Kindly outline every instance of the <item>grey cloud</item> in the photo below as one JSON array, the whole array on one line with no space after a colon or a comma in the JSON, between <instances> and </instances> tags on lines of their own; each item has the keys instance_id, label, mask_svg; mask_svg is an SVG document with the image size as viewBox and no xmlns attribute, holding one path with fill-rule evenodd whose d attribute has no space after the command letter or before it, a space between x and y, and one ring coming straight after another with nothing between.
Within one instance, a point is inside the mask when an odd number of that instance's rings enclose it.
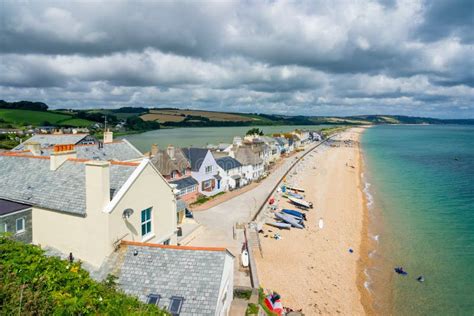
<instances>
[{"instance_id":1,"label":"grey cloud","mask_svg":"<svg viewBox=\"0 0 474 316\"><path fill-rule=\"evenodd\" d=\"M292 2L279 1L265 2L137 2L131 1L97 2L3 1L0 13L0 92L4 99L28 99L42 101L57 107L169 106L187 106L210 109L289 114L357 114L376 113L428 114L436 116L474 115L474 66L472 29L473 19L472 2L394 0L349 2L345 1L320 0Z\"/></svg>"}]
</instances>

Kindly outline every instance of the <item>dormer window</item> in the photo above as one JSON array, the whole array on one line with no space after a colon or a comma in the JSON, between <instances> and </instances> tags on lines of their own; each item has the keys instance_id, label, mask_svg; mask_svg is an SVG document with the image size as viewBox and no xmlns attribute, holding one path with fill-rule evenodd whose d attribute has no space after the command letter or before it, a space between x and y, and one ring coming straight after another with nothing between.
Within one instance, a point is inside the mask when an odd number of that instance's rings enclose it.
<instances>
[{"instance_id":1,"label":"dormer window","mask_svg":"<svg viewBox=\"0 0 474 316\"><path fill-rule=\"evenodd\" d=\"M206 166L205 169L205 173L211 173L212 171L212 166Z\"/></svg>"}]
</instances>

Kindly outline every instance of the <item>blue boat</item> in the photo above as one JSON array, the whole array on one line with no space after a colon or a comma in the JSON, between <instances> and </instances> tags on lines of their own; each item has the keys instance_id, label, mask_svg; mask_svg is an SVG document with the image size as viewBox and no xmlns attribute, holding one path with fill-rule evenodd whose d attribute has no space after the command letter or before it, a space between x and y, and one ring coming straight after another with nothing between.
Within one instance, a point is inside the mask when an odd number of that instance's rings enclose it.
<instances>
[{"instance_id":1,"label":"blue boat","mask_svg":"<svg viewBox=\"0 0 474 316\"><path fill-rule=\"evenodd\" d=\"M304 228L304 225L301 224L299 220L287 214L281 213L275 213L276 218L283 221L289 224L291 224L291 226L302 229Z\"/></svg>"},{"instance_id":2,"label":"blue boat","mask_svg":"<svg viewBox=\"0 0 474 316\"><path fill-rule=\"evenodd\" d=\"M287 209L282 209L282 212L287 214L295 216L304 220L306 220L306 214L303 213L295 210Z\"/></svg>"}]
</instances>

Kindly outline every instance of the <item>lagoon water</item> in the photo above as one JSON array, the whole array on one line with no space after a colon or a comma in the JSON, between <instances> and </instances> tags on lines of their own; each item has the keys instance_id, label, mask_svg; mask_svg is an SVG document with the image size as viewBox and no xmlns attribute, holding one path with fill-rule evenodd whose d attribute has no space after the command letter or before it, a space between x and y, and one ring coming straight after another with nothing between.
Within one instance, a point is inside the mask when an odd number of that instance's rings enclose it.
<instances>
[{"instance_id":1,"label":"lagoon water","mask_svg":"<svg viewBox=\"0 0 474 316\"><path fill-rule=\"evenodd\" d=\"M369 232L376 241L369 259L371 263L368 273L368 288L373 294L376 310L381 314L408 315L474 315L474 127L470 126L379 126L368 129L364 134L361 141L364 154L366 170L366 181L370 182L369 192L373 197L373 203L369 210L371 221ZM403 266L409 276L398 276L393 271L394 266ZM415 278L424 274L425 282L420 284Z\"/></svg>"},{"instance_id":2,"label":"lagoon water","mask_svg":"<svg viewBox=\"0 0 474 316\"><path fill-rule=\"evenodd\" d=\"M186 147L190 146L197 147L202 147L208 144L232 143L234 135L243 137L250 128L259 128L263 130L265 134L282 133L292 131L295 129L305 129L320 130L328 125L292 126L285 125L283 126L252 126L230 127L209 127L187 128L179 128L155 130L139 134L129 135L124 137L137 147L141 152L148 152L152 144L156 143L159 147L164 148L170 144L180 147Z\"/></svg>"}]
</instances>

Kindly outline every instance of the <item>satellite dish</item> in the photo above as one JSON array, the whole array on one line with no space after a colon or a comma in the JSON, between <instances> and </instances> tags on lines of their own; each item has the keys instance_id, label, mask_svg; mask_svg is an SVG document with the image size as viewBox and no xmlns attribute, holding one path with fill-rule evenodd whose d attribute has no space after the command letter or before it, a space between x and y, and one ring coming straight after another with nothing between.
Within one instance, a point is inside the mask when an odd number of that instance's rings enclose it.
<instances>
[{"instance_id":1,"label":"satellite dish","mask_svg":"<svg viewBox=\"0 0 474 316\"><path fill-rule=\"evenodd\" d=\"M134 213L133 209L129 208L128 208L124 210L122 214L122 218L125 219L126 219L130 218L133 213Z\"/></svg>"}]
</instances>

